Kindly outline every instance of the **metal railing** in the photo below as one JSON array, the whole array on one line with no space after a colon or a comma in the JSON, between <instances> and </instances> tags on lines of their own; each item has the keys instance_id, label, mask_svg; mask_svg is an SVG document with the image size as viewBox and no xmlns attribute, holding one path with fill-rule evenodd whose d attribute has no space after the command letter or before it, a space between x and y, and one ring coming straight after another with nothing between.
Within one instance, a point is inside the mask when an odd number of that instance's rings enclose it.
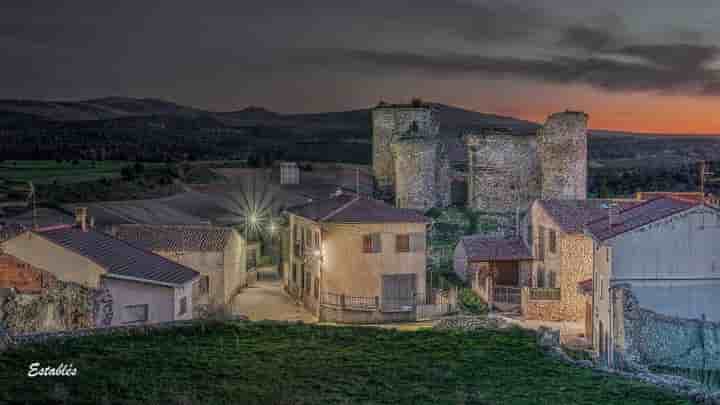
<instances>
[{"instance_id":1,"label":"metal railing","mask_svg":"<svg viewBox=\"0 0 720 405\"><path fill-rule=\"evenodd\" d=\"M521 305L521 288L517 287L495 286L494 289L493 301L498 303L507 304L512 304Z\"/></svg>"},{"instance_id":2,"label":"metal railing","mask_svg":"<svg viewBox=\"0 0 720 405\"><path fill-rule=\"evenodd\" d=\"M529 300L542 300L559 301L561 298L561 293L560 288L529 288Z\"/></svg>"},{"instance_id":3,"label":"metal railing","mask_svg":"<svg viewBox=\"0 0 720 405\"><path fill-rule=\"evenodd\" d=\"M374 311L379 308L379 297L372 297L354 296L324 292L321 296L321 304L327 306L352 310Z\"/></svg>"}]
</instances>

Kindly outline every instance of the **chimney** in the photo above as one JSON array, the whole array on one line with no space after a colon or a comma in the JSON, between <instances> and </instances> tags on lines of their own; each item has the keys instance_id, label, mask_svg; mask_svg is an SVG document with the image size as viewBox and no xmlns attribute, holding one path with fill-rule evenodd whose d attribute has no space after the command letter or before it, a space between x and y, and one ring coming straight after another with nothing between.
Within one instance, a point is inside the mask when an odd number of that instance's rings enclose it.
<instances>
[{"instance_id":1,"label":"chimney","mask_svg":"<svg viewBox=\"0 0 720 405\"><path fill-rule=\"evenodd\" d=\"M614 203L609 205L608 210L608 225L611 230L613 226L620 224L620 220L619 216L620 212L619 206Z\"/></svg>"},{"instance_id":2,"label":"chimney","mask_svg":"<svg viewBox=\"0 0 720 405\"><path fill-rule=\"evenodd\" d=\"M79 226L82 231L86 232L88 228L87 223L87 207L79 207L75 208L75 220L76 226Z\"/></svg>"}]
</instances>

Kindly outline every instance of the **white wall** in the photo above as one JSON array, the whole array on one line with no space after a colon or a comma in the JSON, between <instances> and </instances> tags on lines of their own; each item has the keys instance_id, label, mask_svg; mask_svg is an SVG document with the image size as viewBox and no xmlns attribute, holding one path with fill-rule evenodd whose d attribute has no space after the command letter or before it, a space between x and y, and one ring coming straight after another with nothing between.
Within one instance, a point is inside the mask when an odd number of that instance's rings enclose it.
<instances>
[{"instance_id":1,"label":"white wall","mask_svg":"<svg viewBox=\"0 0 720 405\"><path fill-rule=\"evenodd\" d=\"M148 304L148 323L171 321L175 319L175 305L176 295L174 288L132 281L121 280L108 277L104 277L104 284L111 294L113 301L113 318L110 326L125 325L128 319L124 319L123 311L125 306L133 305ZM189 295L191 301L190 288L187 288L185 293Z\"/></svg>"},{"instance_id":2,"label":"white wall","mask_svg":"<svg viewBox=\"0 0 720 405\"><path fill-rule=\"evenodd\" d=\"M643 279L720 278L720 213L707 207L699 207L626 233L606 242L613 247L613 279L619 280L634 279Z\"/></svg>"}]
</instances>

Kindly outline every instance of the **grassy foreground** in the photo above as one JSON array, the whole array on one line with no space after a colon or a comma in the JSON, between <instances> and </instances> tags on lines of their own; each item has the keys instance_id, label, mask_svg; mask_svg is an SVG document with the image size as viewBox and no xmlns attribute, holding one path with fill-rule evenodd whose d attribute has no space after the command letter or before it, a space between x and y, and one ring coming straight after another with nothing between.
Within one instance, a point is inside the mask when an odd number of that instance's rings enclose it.
<instances>
[{"instance_id":1,"label":"grassy foreground","mask_svg":"<svg viewBox=\"0 0 720 405\"><path fill-rule=\"evenodd\" d=\"M205 326L162 331L142 336L102 336L77 339L61 344L31 346L0 354L0 401L46 404L50 403L225 404L543 404L689 404L685 401L649 386L576 368L547 359L536 347L533 338L522 331L441 332L429 330L406 332L382 329L260 323L219 323ZM69 362L79 371L76 377L26 377L30 362L38 362L47 367Z\"/></svg>"}]
</instances>

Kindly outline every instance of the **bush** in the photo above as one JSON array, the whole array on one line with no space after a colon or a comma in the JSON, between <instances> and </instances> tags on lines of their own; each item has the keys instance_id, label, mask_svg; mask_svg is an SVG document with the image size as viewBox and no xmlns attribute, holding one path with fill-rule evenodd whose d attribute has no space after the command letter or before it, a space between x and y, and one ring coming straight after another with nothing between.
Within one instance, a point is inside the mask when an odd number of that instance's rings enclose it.
<instances>
[{"instance_id":1,"label":"bush","mask_svg":"<svg viewBox=\"0 0 720 405\"><path fill-rule=\"evenodd\" d=\"M460 306L463 310L472 314L478 315L487 314L488 312L488 308L487 303L484 302L480 296L475 293L472 289L464 288L459 291L459 295L458 297Z\"/></svg>"}]
</instances>

